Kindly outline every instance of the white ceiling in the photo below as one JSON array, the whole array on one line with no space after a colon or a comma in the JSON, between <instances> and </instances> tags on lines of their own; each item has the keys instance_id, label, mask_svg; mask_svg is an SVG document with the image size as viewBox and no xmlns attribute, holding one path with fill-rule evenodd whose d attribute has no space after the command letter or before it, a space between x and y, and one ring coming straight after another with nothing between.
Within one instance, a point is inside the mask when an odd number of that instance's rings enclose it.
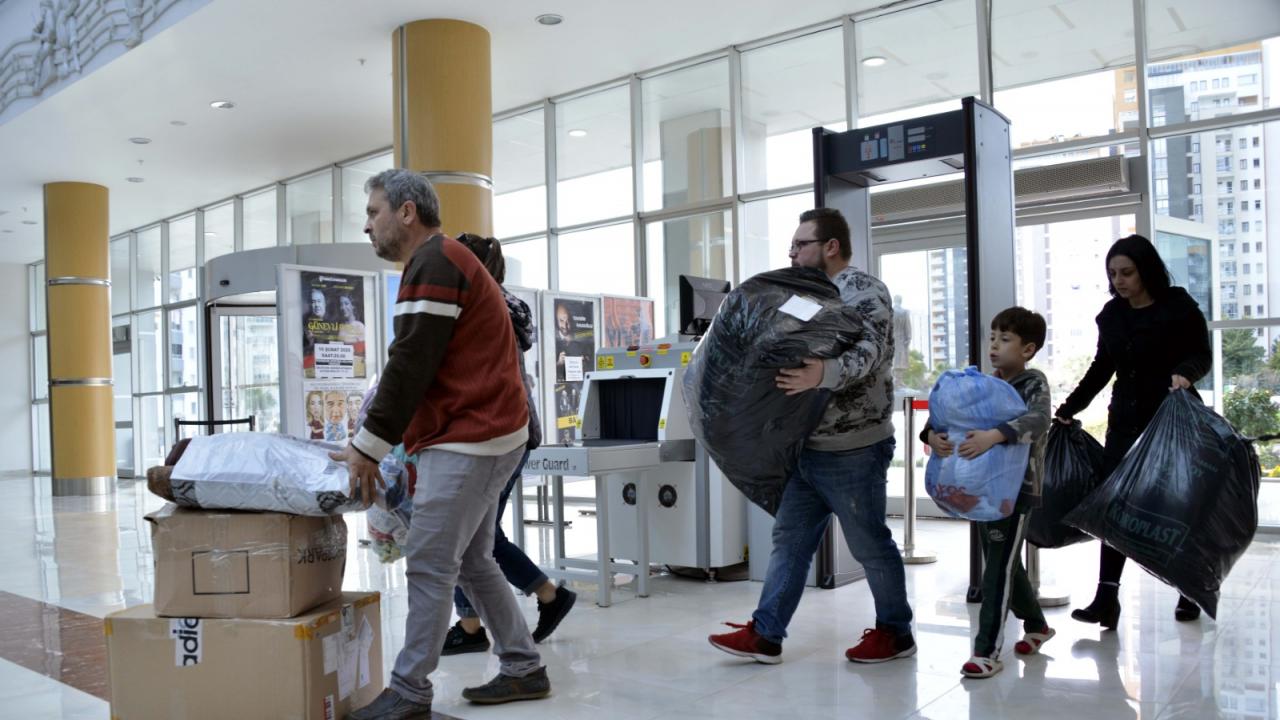
<instances>
[{"instance_id":1,"label":"white ceiling","mask_svg":"<svg viewBox=\"0 0 1280 720\"><path fill-rule=\"evenodd\" d=\"M493 108L503 110L727 46L865 9L879 0L809 0L802 4L767 0L652 0L643 4L608 0L485 0L380 0L374 3L345 0L214 0L204 8L0 127L0 222L0 258L25 263L42 257L43 228L21 220L42 221L41 185L49 181L72 180L99 183L111 189L111 230L113 234L332 162L391 145L390 34L398 24L418 19L448 17L479 23L492 32ZM537 25L533 17L544 12L560 13L566 21L556 28ZM236 109L218 112L208 105L214 99L233 99ZM133 135L153 138L153 144L138 147L127 142ZM143 184L126 183L128 176L145 177Z\"/></svg>"},{"instance_id":2,"label":"white ceiling","mask_svg":"<svg viewBox=\"0 0 1280 720\"><path fill-rule=\"evenodd\" d=\"M27 263L42 256L41 185L52 180L100 182L111 190L111 233L118 233L331 163L391 145L390 33L404 21L447 16L483 24L492 34L493 108L505 110L715 50L885 4L885 0L809 0L798 4L769 0L652 0L644 4L605 0L376 0L213 0L190 16L0 127L0 259ZM874 112L976 91L974 0L943 0L934 5L857 24L860 55L883 54L890 62L879 69L858 68L862 112ZM1127 4L1109 0L997 0L992 23L997 87L1006 87L1127 64L1133 28ZM796 55L797 44L754 53L745 76L747 113L774 133L843 114L837 32ZM1280 34L1280 3L1275 0L1148 0L1153 56L1170 56ZM561 104L556 130L589 129L589 142L562 146L562 175L630 162L626 89ZM702 67L650 84L645 99L650 116L686 111L684 105L720 107L725 97ZM494 168L498 183L519 185L541 165L541 118L531 117L499 130L495 141L525 148L521 153L503 152L511 164ZM566 21L558 27L540 27L532 18L543 12L561 13ZM217 98L238 103L230 112L208 107ZM131 145L133 135L153 138L150 146ZM831 57L834 68L814 66L818 56ZM142 185L124 182L127 176L145 177Z\"/></svg>"}]
</instances>

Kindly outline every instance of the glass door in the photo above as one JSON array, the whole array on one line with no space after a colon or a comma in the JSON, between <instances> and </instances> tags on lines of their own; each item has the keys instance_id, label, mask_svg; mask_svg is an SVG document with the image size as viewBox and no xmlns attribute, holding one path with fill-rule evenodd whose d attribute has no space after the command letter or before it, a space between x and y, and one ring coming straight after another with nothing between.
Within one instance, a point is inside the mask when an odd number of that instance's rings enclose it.
<instances>
[{"instance_id":1,"label":"glass door","mask_svg":"<svg viewBox=\"0 0 1280 720\"><path fill-rule=\"evenodd\" d=\"M969 359L967 258L963 235L950 233L891 242L878 242L873 248L873 270L887 286L894 302L894 375L896 396L893 420L897 444L888 479L888 513L903 514L907 469L905 460L910 442L913 458L912 479L917 500L917 515L946 517L925 493L924 474L929 449L915 437L907 437L908 424L904 409L911 398L926 400L936 378L945 369L966 367ZM911 424L916 437L928 418L928 410L914 410Z\"/></svg>"},{"instance_id":2,"label":"glass door","mask_svg":"<svg viewBox=\"0 0 1280 720\"><path fill-rule=\"evenodd\" d=\"M275 308L266 306L234 307L221 306L212 308L210 321L211 335L209 364L213 381L210 391L210 405L215 419L234 419L254 416L258 432L280 432L278 340Z\"/></svg>"}]
</instances>

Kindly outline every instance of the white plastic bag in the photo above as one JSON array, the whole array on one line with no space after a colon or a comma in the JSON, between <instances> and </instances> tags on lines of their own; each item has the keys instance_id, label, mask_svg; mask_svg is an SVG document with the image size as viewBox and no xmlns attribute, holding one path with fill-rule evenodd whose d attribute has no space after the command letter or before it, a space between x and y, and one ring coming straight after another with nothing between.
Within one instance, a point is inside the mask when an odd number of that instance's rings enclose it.
<instances>
[{"instance_id":1,"label":"white plastic bag","mask_svg":"<svg viewBox=\"0 0 1280 720\"><path fill-rule=\"evenodd\" d=\"M193 437L171 474L171 484L175 502L186 507L283 512L300 515L320 516L363 510L362 502L348 497L349 479L347 467L330 459L327 453L341 450L340 445L302 440L288 435L264 433L221 433L213 435Z\"/></svg>"}]
</instances>

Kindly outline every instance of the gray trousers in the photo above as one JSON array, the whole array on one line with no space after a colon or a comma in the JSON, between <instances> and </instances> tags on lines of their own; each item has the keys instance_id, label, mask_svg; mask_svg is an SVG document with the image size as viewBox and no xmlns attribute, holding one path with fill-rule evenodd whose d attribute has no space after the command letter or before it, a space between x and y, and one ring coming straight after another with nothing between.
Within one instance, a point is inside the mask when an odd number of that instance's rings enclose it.
<instances>
[{"instance_id":1,"label":"gray trousers","mask_svg":"<svg viewBox=\"0 0 1280 720\"><path fill-rule=\"evenodd\" d=\"M536 671L542 665L519 604L492 555L499 496L523 454L523 447L498 457L472 456L430 449L408 459L417 466L417 483L406 549L408 596L405 646L397 657L389 686L412 702L430 704L434 696L429 674L436 669L452 613L453 587L460 585L492 635L502 674L521 677Z\"/></svg>"}]
</instances>

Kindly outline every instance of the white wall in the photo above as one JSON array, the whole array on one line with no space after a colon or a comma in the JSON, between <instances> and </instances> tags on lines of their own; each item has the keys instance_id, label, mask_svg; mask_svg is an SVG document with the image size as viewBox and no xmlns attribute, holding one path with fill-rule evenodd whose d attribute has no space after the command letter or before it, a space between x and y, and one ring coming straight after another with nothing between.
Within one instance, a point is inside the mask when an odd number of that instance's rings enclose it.
<instances>
[{"instance_id":1,"label":"white wall","mask_svg":"<svg viewBox=\"0 0 1280 720\"><path fill-rule=\"evenodd\" d=\"M14 471L31 472L31 460L30 349L28 271L27 265L0 262L0 308L7 308L0 315L0 368L4 368L6 380L0 386L0 446L0 473Z\"/></svg>"}]
</instances>

